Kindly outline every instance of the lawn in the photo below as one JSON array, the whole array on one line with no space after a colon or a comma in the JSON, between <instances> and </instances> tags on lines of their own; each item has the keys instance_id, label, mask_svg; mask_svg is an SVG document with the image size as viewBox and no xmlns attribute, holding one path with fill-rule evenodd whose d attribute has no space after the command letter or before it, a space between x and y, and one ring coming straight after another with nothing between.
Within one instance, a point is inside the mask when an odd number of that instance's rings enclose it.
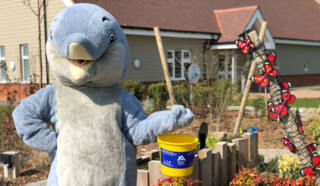
<instances>
[{"instance_id":1,"label":"lawn","mask_svg":"<svg viewBox=\"0 0 320 186\"><path fill-rule=\"evenodd\" d=\"M289 106L294 107L306 107L310 108L314 107L315 108L319 107L320 103L320 98L298 98L294 103ZM254 106L254 102L258 99L262 99L264 100L264 98L258 98L254 99L249 99L248 98L246 106ZM233 105L239 106L240 104L240 100L238 99L236 100L234 100L232 104ZM263 102L260 103L264 103L264 101Z\"/></svg>"},{"instance_id":2,"label":"lawn","mask_svg":"<svg viewBox=\"0 0 320 186\"><path fill-rule=\"evenodd\" d=\"M320 103L320 98L299 98L292 104L290 105L293 107L315 107L315 108L319 107Z\"/></svg>"},{"instance_id":3,"label":"lawn","mask_svg":"<svg viewBox=\"0 0 320 186\"><path fill-rule=\"evenodd\" d=\"M308 90L316 91L320 91L320 88L311 88Z\"/></svg>"}]
</instances>

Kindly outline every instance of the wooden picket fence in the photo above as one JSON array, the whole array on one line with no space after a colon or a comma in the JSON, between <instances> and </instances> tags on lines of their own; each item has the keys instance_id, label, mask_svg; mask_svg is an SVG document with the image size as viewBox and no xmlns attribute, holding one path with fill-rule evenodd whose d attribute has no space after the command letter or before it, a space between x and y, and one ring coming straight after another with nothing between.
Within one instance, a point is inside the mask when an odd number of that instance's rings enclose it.
<instances>
[{"instance_id":1,"label":"wooden picket fence","mask_svg":"<svg viewBox=\"0 0 320 186\"><path fill-rule=\"evenodd\" d=\"M233 179L235 175L241 167L254 167L258 165L258 133L250 134L252 133L246 133L239 138L237 138L232 140L232 143L222 142L218 142L215 146L215 150L207 149L203 149L199 151L194 160L193 166L194 166L193 170L192 179L195 180L202 180L202 186L220 186L227 185ZM138 169L137 182L137 186L151 186L157 183L159 179L167 177L163 175L160 170L160 161L156 160L159 156L159 151L153 151L149 157L141 157L136 160L138 164L148 164L148 170Z\"/></svg>"}]
</instances>

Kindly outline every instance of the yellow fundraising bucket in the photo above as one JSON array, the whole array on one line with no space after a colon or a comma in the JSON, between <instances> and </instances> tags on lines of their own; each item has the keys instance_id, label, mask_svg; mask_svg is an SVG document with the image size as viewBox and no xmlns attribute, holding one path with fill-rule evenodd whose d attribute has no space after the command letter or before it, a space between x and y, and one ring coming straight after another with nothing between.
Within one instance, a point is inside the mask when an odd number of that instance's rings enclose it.
<instances>
[{"instance_id":1,"label":"yellow fundraising bucket","mask_svg":"<svg viewBox=\"0 0 320 186\"><path fill-rule=\"evenodd\" d=\"M183 177L192 175L193 165L193 161L196 147L199 139L192 136L187 135L167 134L168 135L159 136L157 140L158 140L160 154L161 166L161 171L164 175L172 177Z\"/></svg>"}]
</instances>

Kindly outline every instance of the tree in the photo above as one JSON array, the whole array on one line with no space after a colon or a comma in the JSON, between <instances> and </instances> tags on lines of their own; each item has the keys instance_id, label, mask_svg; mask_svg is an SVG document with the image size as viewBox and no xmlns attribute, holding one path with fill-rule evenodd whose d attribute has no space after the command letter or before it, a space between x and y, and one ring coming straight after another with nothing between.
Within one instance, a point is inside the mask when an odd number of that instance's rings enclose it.
<instances>
[{"instance_id":1,"label":"tree","mask_svg":"<svg viewBox=\"0 0 320 186\"><path fill-rule=\"evenodd\" d=\"M45 15L45 11L42 11L47 9L48 3L49 0L36 0L36 6L32 6L32 4L31 0L22 0L23 4L29 8L36 17L37 19L38 37L38 41L39 49L38 47L39 52L39 56L40 74L40 87L42 87L42 83L43 73L42 68L43 70L42 57L42 48L41 29L41 22L42 22Z\"/></svg>"}]
</instances>

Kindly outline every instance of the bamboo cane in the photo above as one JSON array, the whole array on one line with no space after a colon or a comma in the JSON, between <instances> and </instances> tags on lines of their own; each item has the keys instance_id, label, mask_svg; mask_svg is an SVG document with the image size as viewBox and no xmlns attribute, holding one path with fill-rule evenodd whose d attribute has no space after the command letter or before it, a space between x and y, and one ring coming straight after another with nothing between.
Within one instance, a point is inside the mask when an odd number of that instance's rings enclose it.
<instances>
[{"instance_id":1,"label":"bamboo cane","mask_svg":"<svg viewBox=\"0 0 320 186\"><path fill-rule=\"evenodd\" d=\"M168 91L170 99L171 105L173 105L175 104L175 100L172 86L167 65L166 59L165 55L161 38L160 33L159 27L154 27L154 30L157 44L160 56L162 67L164 74Z\"/></svg>"},{"instance_id":2,"label":"bamboo cane","mask_svg":"<svg viewBox=\"0 0 320 186\"><path fill-rule=\"evenodd\" d=\"M241 123L241 122L245 108L251 85L251 83L252 83L250 79L252 76L255 70L256 65L256 61L254 59L251 64L245 88L241 103L236 122L235 127L233 133L233 135L235 135L239 134L239 130ZM266 30L267 26L267 22L265 21L264 21L261 27L260 33L259 36L259 40L262 41L264 37Z\"/></svg>"}]
</instances>

